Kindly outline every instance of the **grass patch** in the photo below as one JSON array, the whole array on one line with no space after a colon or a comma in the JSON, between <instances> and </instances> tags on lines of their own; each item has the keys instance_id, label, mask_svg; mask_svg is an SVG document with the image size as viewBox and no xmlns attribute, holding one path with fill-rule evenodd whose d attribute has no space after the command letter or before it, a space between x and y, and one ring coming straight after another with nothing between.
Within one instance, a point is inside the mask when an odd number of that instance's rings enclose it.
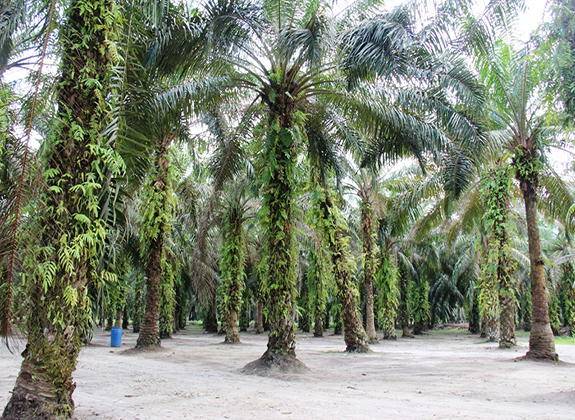
<instances>
[{"instance_id":1,"label":"grass patch","mask_svg":"<svg viewBox=\"0 0 575 420\"><path fill-rule=\"evenodd\" d=\"M555 337L555 344L568 345L575 345L575 337L563 336L559 336L561 337Z\"/></svg>"},{"instance_id":2,"label":"grass patch","mask_svg":"<svg viewBox=\"0 0 575 420\"><path fill-rule=\"evenodd\" d=\"M466 329L434 329L430 330L424 332L427 334L438 335L461 334L469 334L469 331Z\"/></svg>"}]
</instances>

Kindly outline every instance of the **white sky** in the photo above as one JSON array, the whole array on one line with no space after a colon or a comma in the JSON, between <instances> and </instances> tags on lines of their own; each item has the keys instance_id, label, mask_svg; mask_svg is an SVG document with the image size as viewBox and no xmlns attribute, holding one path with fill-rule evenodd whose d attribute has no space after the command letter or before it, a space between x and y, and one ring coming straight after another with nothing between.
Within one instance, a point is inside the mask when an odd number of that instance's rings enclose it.
<instances>
[{"instance_id":1,"label":"white sky","mask_svg":"<svg viewBox=\"0 0 575 420\"><path fill-rule=\"evenodd\" d=\"M530 34L543 20L544 15L544 11L547 1L545 0L526 0L526 6L527 10L520 16L517 27L518 34L523 41L528 40Z\"/></svg>"}]
</instances>

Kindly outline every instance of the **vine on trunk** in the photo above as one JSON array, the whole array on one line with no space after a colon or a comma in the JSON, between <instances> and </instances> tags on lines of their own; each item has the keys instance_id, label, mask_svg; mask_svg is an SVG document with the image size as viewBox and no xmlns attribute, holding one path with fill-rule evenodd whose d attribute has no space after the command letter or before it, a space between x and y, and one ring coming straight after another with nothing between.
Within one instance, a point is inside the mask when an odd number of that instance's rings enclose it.
<instances>
[{"instance_id":1,"label":"vine on trunk","mask_svg":"<svg viewBox=\"0 0 575 420\"><path fill-rule=\"evenodd\" d=\"M397 315L397 310L399 303L398 295L399 295L397 270L390 251L383 250L380 251L379 266L375 278L375 283L378 292L379 310L378 316L382 325L384 339L390 339L394 340L397 338L395 330L395 323Z\"/></svg>"},{"instance_id":2,"label":"vine on trunk","mask_svg":"<svg viewBox=\"0 0 575 420\"><path fill-rule=\"evenodd\" d=\"M363 196L360 204L361 218L362 248L362 259L363 281L365 290L366 308L366 332L368 335L370 343L376 343L378 340L375 328L374 303L374 280L376 273L376 260L377 250L375 245L376 239L375 218L370 195L367 191Z\"/></svg>"},{"instance_id":3,"label":"vine on trunk","mask_svg":"<svg viewBox=\"0 0 575 420\"><path fill-rule=\"evenodd\" d=\"M330 191L320 183L320 179L317 169L312 169L312 185L315 185L312 194L312 213L316 219L315 223L319 228L326 245L327 250L332 267L337 289L337 297L341 307L341 313L344 329L344 338L346 345L346 351L353 352L369 352L368 337L363 327L357 307L358 292L352 279L353 262L349 257L349 237L344 237L345 223L339 210L334 206Z\"/></svg>"},{"instance_id":4,"label":"vine on trunk","mask_svg":"<svg viewBox=\"0 0 575 420\"><path fill-rule=\"evenodd\" d=\"M412 300L412 306L414 321L414 334L420 334L427 329L430 321L429 285L428 280L420 278L413 289Z\"/></svg>"},{"instance_id":5,"label":"vine on trunk","mask_svg":"<svg viewBox=\"0 0 575 420\"><path fill-rule=\"evenodd\" d=\"M308 258L308 290L311 309L314 319L314 337L322 337L324 332L324 325L326 313L327 289L327 280L329 277L329 266L325 260L325 256L320 243L317 248L310 251Z\"/></svg>"},{"instance_id":6,"label":"vine on trunk","mask_svg":"<svg viewBox=\"0 0 575 420\"><path fill-rule=\"evenodd\" d=\"M498 338L500 347L509 347L515 345L516 286L513 275L515 269L511 254L512 248L508 232L510 228L508 215L510 198L510 183L509 168L505 165L491 171L483 180L482 195L486 206L486 210L483 218L488 247L485 251L485 256L480 278L481 290L479 300L481 307L481 314L485 323L488 338L491 342Z\"/></svg>"},{"instance_id":7,"label":"vine on trunk","mask_svg":"<svg viewBox=\"0 0 575 420\"><path fill-rule=\"evenodd\" d=\"M239 324L238 318L241 310L243 291L244 293L246 275L244 267L246 258L244 245L245 241L245 236L243 226L243 210L241 204L238 200L231 200L223 215L222 225L221 229L223 242L221 248L220 266L221 288L221 298L220 302L222 310L223 316L222 320L226 334L225 342L230 343L236 343L240 341L238 328Z\"/></svg>"},{"instance_id":8,"label":"vine on trunk","mask_svg":"<svg viewBox=\"0 0 575 420\"><path fill-rule=\"evenodd\" d=\"M136 348L161 346L159 321L160 317L160 302L162 295L168 311L173 311L173 274L166 273L166 257L165 240L173 228L173 216L172 211L175 205L176 198L173 192L173 170L170 166L169 151L170 146L177 134L173 134L156 140L154 146L154 164L145 186L142 199L144 205L141 220L141 258L145 261L146 287L146 304Z\"/></svg>"},{"instance_id":9,"label":"vine on trunk","mask_svg":"<svg viewBox=\"0 0 575 420\"><path fill-rule=\"evenodd\" d=\"M294 200L296 190L294 170L296 141L297 134L294 129L281 128L277 122L271 124L272 128L267 138L265 146L267 161L267 165L263 174L263 182L265 190L261 212L261 219L267 233L265 248L266 287L269 293L269 301L268 312L270 327L268 347L268 353L273 354L295 356L294 313L294 305L297 292L296 287L296 258L293 226Z\"/></svg>"},{"instance_id":10,"label":"vine on trunk","mask_svg":"<svg viewBox=\"0 0 575 420\"><path fill-rule=\"evenodd\" d=\"M96 260L101 253L106 235L106 222L100 218L99 197L106 182L106 174L120 175L124 168L122 160L100 135L102 123L108 114L105 101L113 58L118 12L112 0L77 0L70 3L60 38L63 45L63 58L60 66L61 72L56 88L58 96L58 113L55 124L46 143L44 159L46 191L40 199L44 204L42 210L32 216L37 228L36 238L29 238L31 251L24 261L30 308L26 323L28 340L20 373L10 400L3 413L3 419L50 419L71 417L73 410L72 394L75 387L72 377L81 345L81 339L91 319L91 305L87 291L88 280L100 278Z\"/></svg>"}]
</instances>

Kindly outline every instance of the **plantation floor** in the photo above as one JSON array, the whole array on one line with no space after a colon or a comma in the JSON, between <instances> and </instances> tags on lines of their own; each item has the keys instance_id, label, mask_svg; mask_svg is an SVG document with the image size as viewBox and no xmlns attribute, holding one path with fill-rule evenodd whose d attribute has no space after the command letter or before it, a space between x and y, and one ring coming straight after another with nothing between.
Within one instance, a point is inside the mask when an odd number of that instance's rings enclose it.
<instances>
[{"instance_id":1,"label":"plantation floor","mask_svg":"<svg viewBox=\"0 0 575 420\"><path fill-rule=\"evenodd\" d=\"M77 419L150 420L155 419L469 419L575 419L575 345L557 345L562 362L558 364L530 361L514 361L526 353L528 337L522 336L517 349L499 350L495 344L482 342L477 336L454 330L433 331L423 336L372 345L373 354L343 354L344 346L341 335L316 339L308 335L298 335L297 357L311 369L308 374L268 377L241 375L238 370L261 355L266 347L268 337L242 333L243 344L232 346L222 344L223 337L192 329L177 334L174 339L163 341L163 349L157 352L133 353L124 351L135 345L136 335L125 331L121 348L109 348L110 332L97 332L92 344L82 351L75 377L77 388L74 394ZM19 369L20 357L11 355L4 347L0 350L0 408L4 408Z\"/></svg>"}]
</instances>

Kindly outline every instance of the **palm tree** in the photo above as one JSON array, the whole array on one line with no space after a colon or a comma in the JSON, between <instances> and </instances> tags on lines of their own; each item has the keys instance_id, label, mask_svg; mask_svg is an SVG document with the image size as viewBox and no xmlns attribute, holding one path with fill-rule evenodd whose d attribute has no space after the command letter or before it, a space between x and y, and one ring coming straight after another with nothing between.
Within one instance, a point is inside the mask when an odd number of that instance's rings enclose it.
<instances>
[{"instance_id":1,"label":"palm tree","mask_svg":"<svg viewBox=\"0 0 575 420\"><path fill-rule=\"evenodd\" d=\"M362 255L363 283L365 290L365 299L366 331L370 343L378 342L375 327L374 300L374 281L377 269L376 228L375 197L376 191L374 185L375 181L373 176L369 176L367 170L361 170L358 175L357 186L357 194L360 199L360 226L362 242Z\"/></svg>"},{"instance_id":2,"label":"palm tree","mask_svg":"<svg viewBox=\"0 0 575 420\"><path fill-rule=\"evenodd\" d=\"M333 64L323 62L325 50L326 22L318 7L303 7L298 3L279 1L265 1L261 4L263 12L259 18L254 12L256 4L233 2L213 8L214 45L222 45L216 48L219 59L224 58L227 63L237 70L233 77L236 85L254 92L257 96L245 113L246 118L260 115L263 158L259 165L263 182L262 222L267 233L264 246L266 255L265 270L266 287L269 292L269 312L270 330L268 349L260 361L264 365L277 363L281 360L295 361L294 318L294 302L296 291L295 249L293 220L294 200L296 195L294 171L298 151L305 142L303 123L314 97L329 92L325 87L331 82L322 77L322 73L333 70ZM231 40L230 33L236 35L240 29L251 32L252 40L242 37L234 43L235 49L226 55L225 48Z\"/></svg>"},{"instance_id":3,"label":"palm tree","mask_svg":"<svg viewBox=\"0 0 575 420\"><path fill-rule=\"evenodd\" d=\"M453 135L473 135L476 131L472 121L472 107L455 107L442 94L430 95L419 88L389 96L380 90L372 94L366 87L354 94L347 94L342 74L336 71L340 57L334 49L337 44L330 35L337 32L329 24L324 5L272 0L252 3L239 1L211 2L199 13L209 24L208 36L212 53L211 67L230 76L230 86L255 94L240 117L241 122L260 118L257 132L262 141L263 158L260 163L263 195L262 220L267 231L265 277L269 280L271 329L267 350L262 359L264 365L279 358L294 356L293 314L296 275L293 235L294 163L301 147L307 143L303 128L306 117L327 106L338 107L352 120L365 125L363 131L374 137L376 141L370 155L376 160L383 156L398 155L413 150L423 162L422 151L444 143L447 136L422 114L418 116L405 111L406 104L412 101L415 107L429 109L438 104L437 115ZM429 80L436 93L448 88L467 104L478 105L476 85L460 62L437 61L416 42L408 14L403 11L377 19L358 31L351 31L343 40L344 62L351 85L357 84L359 78L376 73L394 80L414 78L429 87ZM385 27L383 39L376 40L377 48L383 50L384 64L369 62L370 53L363 46L374 44L369 35L371 28L378 25ZM352 335L361 336L360 324L351 323L346 326ZM332 120L334 128L346 136L336 120ZM184 53L178 66L185 68ZM347 9L346 20L354 15ZM348 142L354 137L353 133L347 133ZM389 51L389 41L396 47ZM382 101L389 105L389 109L382 107ZM398 32L389 28L398 26Z\"/></svg>"},{"instance_id":4,"label":"palm tree","mask_svg":"<svg viewBox=\"0 0 575 420\"><path fill-rule=\"evenodd\" d=\"M558 358L549 319L549 306L547 298L547 285L538 224L538 191L542 186L542 180L547 189L566 190L563 183L545 163L544 145L550 134L545 115L539 112L544 108L543 98L540 97L538 88L542 79L541 72L545 72L538 64L538 56L527 47L518 53L509 46L502 44L489 51L489 55L483 55L478 58L483 77L488 87L493 94L491 110L499 138L513 155L512 165L523 196L529 247L533 312L533 318L528 357L540 358L556 360ZM554 206L562 206L558 200Z\"/></svg>"},{"instance_id":5,"label":"palm tree","mask_svg":"<svg viewBox=\"0 0 575 420\"><path fill-rule=\"evenodd\" d=\"M510 181L508 168L504 166L496 168L489 173L484 182L484 198L486 205L486 212L484 216L486 234L488 243L481 279L493 279L493 288L496 292L496 302L495 307L498 312L499 330L499 347L506 348L515 345L515 316L516 312L514 270L511 254L511 247L509 233ZM488 319L487 323L488 329L492 325ZM485 296L483 289L480 299ZM491 314L487 314L486 318L489 319ZM489 330L487 337L491 339Z\"/></svg>"},{"instance_id":6,"label":"palm tree","mask_svg":"<svg viewBox=\"0 0 575 420\"><path fill-rule=\"evenodd\" d=\"M117 133L119 149L140 173L138 178L146 180L143 191L140 240L142 257L144 261L146 281L146 304L136 348L160 346L160 335L167 337L172 334L174 294L173 288L174 276L178 270L173 254L166 245L173 228L173 211L175 200L173 189L175 173L171 162L170 148L175 141L187 141L190 137L188 132L189 118L211 105L221 92L221 80L194 73L197 65L202 62L202 54L205 41L199 16L194 12L189 12L166 1L158 11L155 5L130 4L126 6L131 16L127 30L126 61L118 87L120 94L117 102L118 122L107 130ZM180 56L181 51L177 48L183 37L187 40L188 65L184 73L173 56ZM162 314L162 325L158 324Z\"/></svg>"},{"instance_id":7,"label":"palm tree","mask_svg":"<svg viewBox=\"0 0 575 420\"><path fill-rule=\"evenodd\" d=\"M49 418L71 418L74 406L72 395L75 385L72 378L81 344L80 332L90 317L86 283L95 272L97 257L103 245L105 223L99 215L98 199L108 167L121 168L121 163L99 132L107 112L104 102L113 56L108 48L115 41L117 10L111 0L95 0L87 10L80 1L71 1L66 10L67 18L60 38L63 52L57 89L58 114L50 138L46 141L44 157L46 184L44 207L38 211L36 257L26 262L32 316L27 318L27 344L20 372L11 397L3 413L3 419Z\"/></svg>"},{"instance_id":8,"label":"palm tree","mask_svg":"<svg viewBox=\"0 0 575 420\"><path fill-rule=\"evenodd\" d=\"M226 335L225 343L238 343L240 340L238 328L238 317L242 303L242 297L245 287L245 263L246 265L244 223L247 210L247 205L245 195L247 186L240 181L229 186L230 190L227 197L222 217L221 228L222 241L220 262L221 296L223 312L223 323Z\"/></svg>"},{"instance_id":9,"label":"palm tree","mask_svg":"<svg viewBox=\"0 0 575 420\"><path fill-rule=\"evenodd\" d=\"M341 314L344 325L344 338L346 345L346 351L361 352L369 351L368 337L363 328L360 316L356 306L352 272L349 265L350 255L348 241L344 239L347 233L347 227L340 212L335 203L335 196L329 187L318 179L319 175L317 167L312 167L312 185L315 185L311 200L315 208L313 211L317 220L314 224L319 227L323 241L327 246L328 254L337 288L337 297L341 307Z\"/></svg>"}]
</instances>

